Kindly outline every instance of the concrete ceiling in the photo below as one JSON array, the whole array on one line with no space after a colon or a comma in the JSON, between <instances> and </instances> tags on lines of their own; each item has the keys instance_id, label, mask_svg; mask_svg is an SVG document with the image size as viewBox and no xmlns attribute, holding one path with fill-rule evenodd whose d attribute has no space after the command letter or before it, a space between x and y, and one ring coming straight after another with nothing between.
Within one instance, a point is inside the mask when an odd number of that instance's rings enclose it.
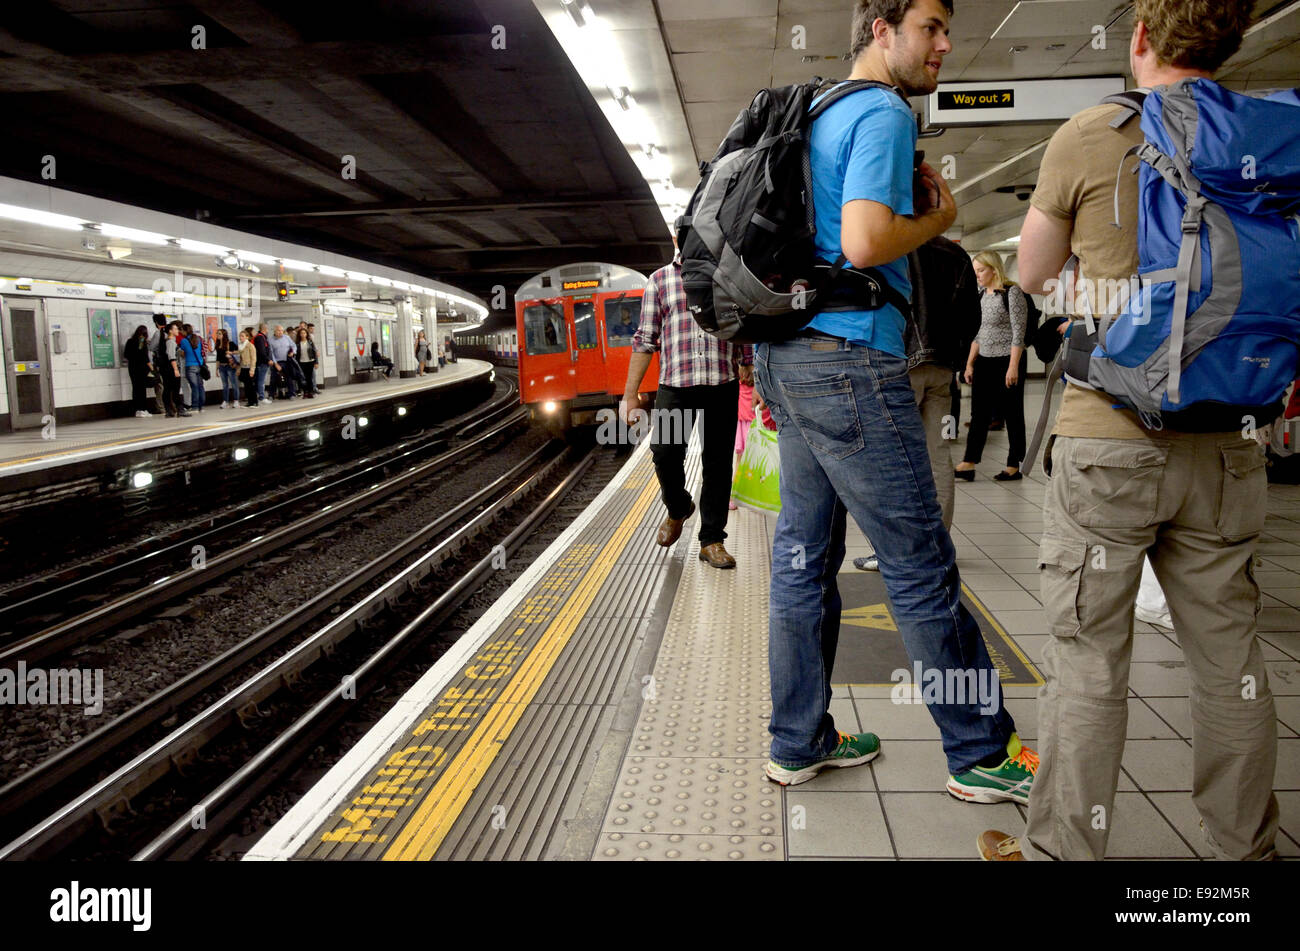
<instances>
[{"instance_id":1,"label":"concrete ceiling","mask_svg":"<svg viewBox=\"0 0 1300 951\"><path fill-rule=\"evenodd\" d=\"M577 259L597 258L641 269L656 267L672 253L667 233L649 188L530 0L378 0L339 11L301 0L24 0L0 11L0 108L7 119L0 173L363 258L455 284L488 299L498 284L510 290L540 270ZM355 158L355 176L348 176L346 155Z\"/></svg>"}]
</instances>

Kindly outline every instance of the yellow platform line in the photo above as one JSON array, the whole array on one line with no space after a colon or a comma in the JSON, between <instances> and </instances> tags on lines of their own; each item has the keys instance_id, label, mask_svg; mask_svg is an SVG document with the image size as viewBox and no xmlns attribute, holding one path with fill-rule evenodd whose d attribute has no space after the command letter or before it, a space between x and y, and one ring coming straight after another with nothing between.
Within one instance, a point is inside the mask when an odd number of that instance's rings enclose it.
<instances>
[{"instance_id":1,"label":"yellow platform line","mask_svg":"<svg viewBox=\"0 0 1300 951\"><path fill-rule=\"evenodd\" d=\"M650 479L612 536L594 560L590 569L499 697L486 712L483 719L410 820L397 835L382 859L387 860L431 860L462 812L477 787L563 651L644 516L659 494L657 481Z\"/></svg>"}]
</instances>

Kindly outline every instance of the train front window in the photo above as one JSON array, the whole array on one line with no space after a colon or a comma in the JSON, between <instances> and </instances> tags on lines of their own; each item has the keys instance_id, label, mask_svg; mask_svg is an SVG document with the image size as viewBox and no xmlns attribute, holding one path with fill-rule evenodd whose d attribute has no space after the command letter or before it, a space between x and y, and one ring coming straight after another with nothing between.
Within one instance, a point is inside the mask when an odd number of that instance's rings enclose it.
<instances>
[{"instance_id":1,"label":"train front window","mask_svg":"<svg viewBox=\"0 0 1300 951\"><path fill-rule=\"evenodd\" d=\"M536 355L564 352L567 348L563 311L559 306L544 304L535 304L524 309L525 344L527 353Z\"/></svg>"},{"instance_id":2,"label":"train front window","mask_svg":"<svg viewBox=\"0 0 1300 951\"><path fill-rule=\"evenodd\" d=\"M639 325L642 300L638 298L625 298L607 301L605 305L605 319L608 345L612 347L624 347L632 345L632 338Z\"/></svg>"},{"instance_id":3,"label":"train front window","mask_svg":"<svg viewBox=\"0 0 1300 951\"><path fill-rule=\"evenodd\" d=\"M597 348L598 340L594 317L595 306L592 300L574 302L574 309L575 334L579 350Z\"/></svg>"}]
</instances>

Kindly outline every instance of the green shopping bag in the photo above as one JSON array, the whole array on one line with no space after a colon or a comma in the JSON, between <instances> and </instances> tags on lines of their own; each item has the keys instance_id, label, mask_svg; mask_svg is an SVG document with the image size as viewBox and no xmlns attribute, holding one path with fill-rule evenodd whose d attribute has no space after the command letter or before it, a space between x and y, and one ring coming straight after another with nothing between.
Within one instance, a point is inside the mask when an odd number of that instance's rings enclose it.
<instances>
[{"instance_id":1,"label":"green shopping bag","mask_svg":"<svg viewBox=\"0 0 1300 951\"><path fill-rule=\"evenodd\" d=\"M763 426L760 417L753 421L746 438L746 443L733 480L732 495L736 503L764 512L779 512L781 507L779 487L779 461L777 433Z\"/></svg>"}]
</instances>

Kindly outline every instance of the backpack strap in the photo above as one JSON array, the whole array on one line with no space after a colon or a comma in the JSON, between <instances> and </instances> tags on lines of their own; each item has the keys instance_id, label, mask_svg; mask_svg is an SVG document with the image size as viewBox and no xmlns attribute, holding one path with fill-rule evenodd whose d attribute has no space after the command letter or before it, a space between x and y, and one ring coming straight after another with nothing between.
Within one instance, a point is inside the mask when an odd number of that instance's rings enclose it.
<instances>
[{"instance_id":1,"label":"backpack strap","mask_svg":"<svg viewBox=\"0 0 1300 951\"><path fill-rule=\"evenodd\" d=\"M1049 417L1054 389L1060 380L1067 347L1063 343L1047 373L1047 386L1038 418L1021 467L1023 473L1028 476L1033 469L1038 449L1046 430Z\"/></svg>"},{"instance_id":2,"label":"backpack strap","mask_svg":"<svg viewBox=\"0 0 1300 951\"><path fill-rule=\"evenodd\" d=\"M837 84L809 109L808 120L810 124L818 118L834 103L846 96L865 89L878 88L896 92L906 103L906 98L898 88L887 83L871 80L848 80Z\"/></svg>"},{"instance_id":3,"label":"backpack strap","mask_svg":"<svg viewBox=\"0 0 1300 951\"><path fill-rule=\"evenodd\" d=\"M1110 95L1101 100L1101 104L1113 104L1122 106L1126 110L1109 123L1110 127L1116 129L1121 128L1135 116L1140 116L1143 111L1147 93L1136 90L1128 90Z\"/></svg>"}]
</instances>

